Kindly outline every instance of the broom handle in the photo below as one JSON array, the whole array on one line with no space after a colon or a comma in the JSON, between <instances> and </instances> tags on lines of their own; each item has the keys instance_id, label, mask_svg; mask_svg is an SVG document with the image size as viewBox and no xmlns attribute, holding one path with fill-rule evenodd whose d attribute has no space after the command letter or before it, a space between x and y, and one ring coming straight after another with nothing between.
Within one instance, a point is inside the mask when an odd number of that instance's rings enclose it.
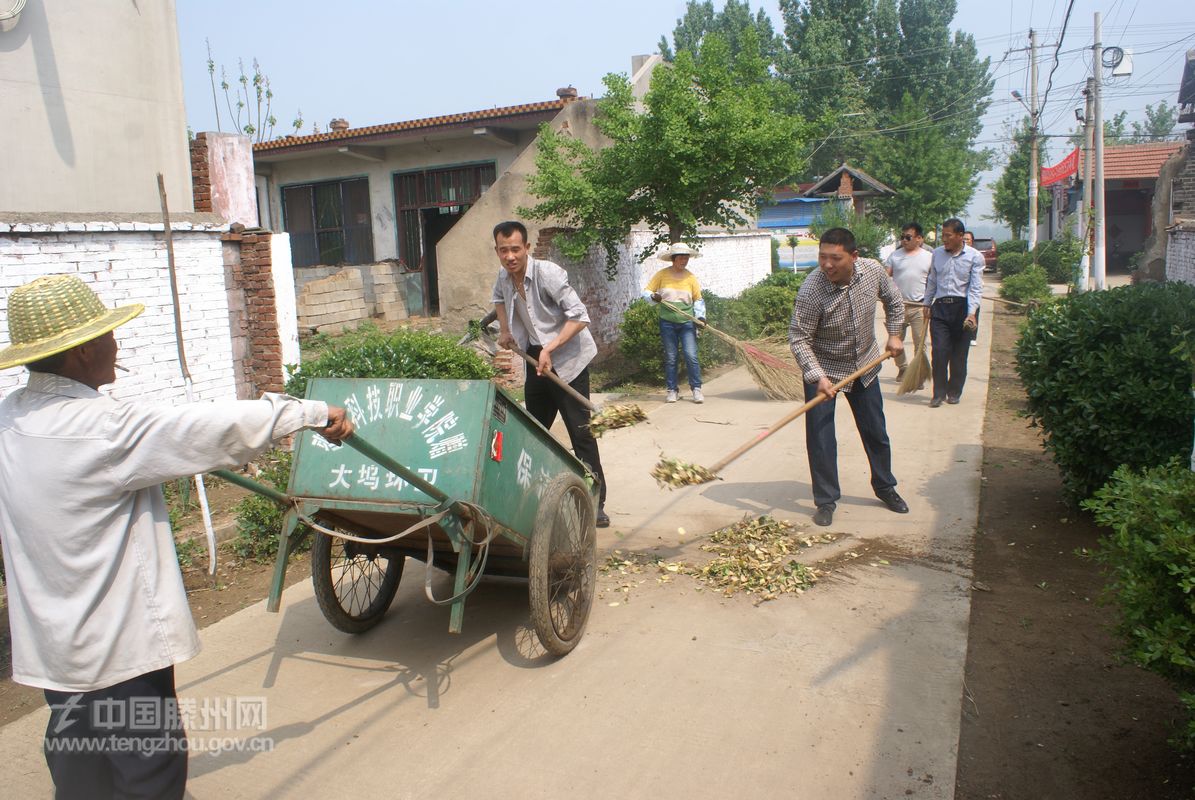
<instances>
[{"instance_id":1,"label":"broom handle","mask_svg":"<svg viewBox=\"0 0 1195 800\"><path fill-rule=\"evenodd\" d=\"M764 440L826 399L826 395L819 392L814 398L790 413L751 440L744 444L710 468L711 473L718 473L731 463ZM886 351L883 355L857 370L833 386L834 391L840 390L845 386L891 357Z\"/></svg>"},{"instance_id":2,"label":"broom handle","mask_svg":"<svg viewBox=\"0 0 1195 800\"><path fill-rule=\"evenodd\" d=\"M713 327L706 322L702 322L696 318L667 301L661 300L660 304L674 312L698 324L701 329L706 330L718 336L733 347L742 348L742 343L725 333Z\"/></svg>"},{"instance_id":3,"label":"broom handle","mask_svg":"<svg viewBox=\"0 0 1195 800\"><path fill-rule=\"evenodd\" d=\"M996 302L1020 308L1027 308L1030 307L1026 304L1006 300L1002 298L991 296L983 295L982 299ZM929 308L929 304L908 300L903 301L905 306L913 306L923 308Z\"/></svg>"},{"instance_id":4,"label":"broom handle","mask_svg":"<svg viewBox=\"0 0 1195 800\"><path fill-rule=\"evenodd\" d=\"M542 375L561 388L592 412L597 412L597 407L587 398L561 379L559 376L552 372L549 372ZM538 362L526 353L517 347L512 346L510 349L524 360L532 367L538 369Z\"/></svg>"}]
</instances>

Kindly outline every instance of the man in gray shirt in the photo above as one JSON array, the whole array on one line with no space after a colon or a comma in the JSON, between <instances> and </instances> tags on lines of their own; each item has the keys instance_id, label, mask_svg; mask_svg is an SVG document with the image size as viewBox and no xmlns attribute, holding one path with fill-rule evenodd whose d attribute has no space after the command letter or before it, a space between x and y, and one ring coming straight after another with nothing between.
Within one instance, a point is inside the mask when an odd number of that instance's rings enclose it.
<instances>
[{"instance_id":1,"label":"man in gray shirt","mask_svg":"<svg viewBox=\"0 0 1195 800\"><path fill-rule=\"evenodd\" d=\"M499 223L493 230L495 249L502 267L493 289L492 299L500 329L498 344L503 347L516 346L538 361L536 370L528 369L525 384L525 401L527 409L544 428L550 429L558 413L563 418L575 455L588 466L600 484L596 527L609 527L610 521L604 509L606 486L597 443L589 428L590 410L543 375L552 372L583 396L589 397L589 363L598 351L588 327L590 321L586 308L568 282L567 273L555 263L529 257L527 228L517 220Z\"/></svg>"},{"instance_id":2,"label":"man in gray shirt","mask_svg":"<svg viewBox=\"0 0 1195 800\"><path fill-rule=\"evenodd\" d=\"M923 300L926 282L931 263L931 251L924 249L923 227L917 222L909 222L903 226L899 247L891 253L884 263L888 273L894 280L904 300L920 304ZM903 342L906 329L912 328L914 347L920 346L925 334L924 316L917 310L906 313L900 336ZM907 357L903 350L894 360L898 369L897 379L903 378L907 365Z\"/></svg>"}]
</instances>

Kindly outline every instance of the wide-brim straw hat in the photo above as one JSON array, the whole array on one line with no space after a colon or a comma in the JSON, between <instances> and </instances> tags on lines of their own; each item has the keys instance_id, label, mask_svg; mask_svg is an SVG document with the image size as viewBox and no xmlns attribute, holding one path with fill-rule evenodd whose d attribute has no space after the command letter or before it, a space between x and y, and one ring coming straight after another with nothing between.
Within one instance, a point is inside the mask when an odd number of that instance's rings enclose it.
<instances>
[{"instance_id":1,"label":"wide-brim straw hat","mask_svg":"<svg viewBox=\"0 0 1195 800\"><path fill-rule=\"evenodd\" d=\"M675 256L680 255L687 255L691 258L699 258L700 254L684 243L674 243L667 250L657 256L660 261L672 261Z\"/></svg>"},{"instance_id":2,"label":"wide-brim straw hat","mask_svg":"<svg viewBox=\"0 0 1195 800\"><path fill-rule=\"evenodd\" d=\"M138 303L111 309L107 308L92 289L75 275L52 275L38 278L13 290L8 298L7 309L10 346L0 351L0 370L30 363L58 354L103 335L132 319L144 311L144 305Z\"/></svg>"}]
</instances>

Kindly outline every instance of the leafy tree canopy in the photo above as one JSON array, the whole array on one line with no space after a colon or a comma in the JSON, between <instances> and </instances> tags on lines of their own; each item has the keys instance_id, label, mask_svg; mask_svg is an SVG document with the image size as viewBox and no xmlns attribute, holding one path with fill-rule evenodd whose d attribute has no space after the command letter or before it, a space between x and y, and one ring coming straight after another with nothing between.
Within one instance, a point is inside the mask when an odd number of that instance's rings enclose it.
<instances>
[{"instance_id":1,"label":"leafy tree canopy","mask_svg":"<svg viewBox=\"0 0 1195 800\"><path fill-rule=\"evenodd\" d=\"M790 102L786 85L771 79L753 27L744 28L736 54L719 32L705 32L696 58L690 49L676 51L672 64L656 69L641 112L637 107L625 75L605 76L606 96L599 101L595 124L612 143L596 151L578 139L541 126L536 174L527 179L529 190L541 202L518 211L535 220L556 220L572 230L557 239L567 257L581 259L592 246L603 246L611 278L620 245L634 225L644 223L656 234L640 257L646 257L661 244L693 238L701 225L736 227L748 224L742 209L753 209L758 199L799 169L806 128L800 120L782 111Z\"/></svg>"},{"instance_id":2,"label":"leafy tree canopy","mask_svg":"<svg viewBox=\"0 0 1195 800\"><path fill-rule=\"evenodd\" d=\"M991 187L994 191L992 202L993 212L991 219L1006 222L1012 231L1014 239L1019 239L1028 226L1029 220L1028 198L1029 182L1029 166L1032 162L1031 156L1030 119L1026 116L1018 124L1013 132L1011 148L1005 170ZM1048 192L1039 192L1038 203L1039 214L1049 208L1050 196ZM1045 157L1044 148L1038 148L1038 169L1043 165Z\"/></svg>"}]
</instances>

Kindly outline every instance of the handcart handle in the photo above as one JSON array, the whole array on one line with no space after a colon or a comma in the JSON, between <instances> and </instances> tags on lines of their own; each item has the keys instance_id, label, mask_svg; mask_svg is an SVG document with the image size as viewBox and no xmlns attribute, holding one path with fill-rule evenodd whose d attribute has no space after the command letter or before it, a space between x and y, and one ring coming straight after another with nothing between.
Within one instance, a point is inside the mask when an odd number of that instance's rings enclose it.
<instances>
[{"instance_id":1,"label":"handcart handle","mask_svg":"<svg viewBox=\"0 0 1195 800\"><path fill-rule=\"evenodd\" d=\"M272 500L285 507L289 507L291 503L289 496L271 487L240 474L226 469L212 470L213 475Z\"/></svg>"}]
</instances>

